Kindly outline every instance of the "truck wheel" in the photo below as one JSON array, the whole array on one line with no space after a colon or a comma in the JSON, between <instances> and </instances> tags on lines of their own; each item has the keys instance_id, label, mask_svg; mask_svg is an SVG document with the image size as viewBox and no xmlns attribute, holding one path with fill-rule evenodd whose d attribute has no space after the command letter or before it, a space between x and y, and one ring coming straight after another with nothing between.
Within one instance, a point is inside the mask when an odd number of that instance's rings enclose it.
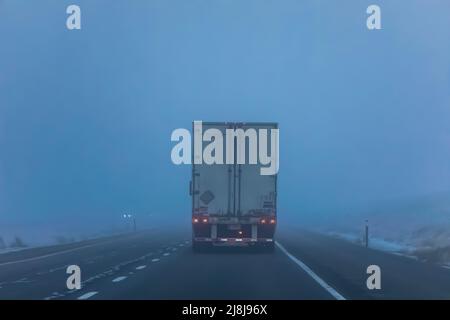
<instances>
[{"instance_id":1,"label":"truck wheel","mask_svg":"<svg viewBox=\"0 0 450 320\"><path fill-rule=\"evenodd\" d=\"M273 242L268 242L270 243L266 243L260 244L259 248L261 249L261 252L268 253L273 253L275 249L275 243Z\"/></svg>"},{"instance_id":2,"label":"truck wheel","mask_svg":"<svg viewBox=\"0 0 450 320\"><path fill-rule=\"evenodd\" d=\"M198 252L199 246L199 244L197 242L193 241L192 242L192 248L193 252Z\"/></svg>"},{"instance_id":3,"label":"truck wheel","mask_svg":"<svg viewBox=\"0 0 450 320\"><path fill-rule=\"evenodd\" d=\"M204 252L206 247L205 244L205 243L194 241L192 241L192 248L193 252L199 253L200 252Z\"/></svg>"},{"instance_id":4,"label":"truck wheel","mask_svg":"<svg viewBox=\"0 0 450 320\"><path fill-rule=\"evenodd\" d=\"M267 252L274 252L275 250L275 242L270 242L267 246Z\"/></svg>"}]
</instances>

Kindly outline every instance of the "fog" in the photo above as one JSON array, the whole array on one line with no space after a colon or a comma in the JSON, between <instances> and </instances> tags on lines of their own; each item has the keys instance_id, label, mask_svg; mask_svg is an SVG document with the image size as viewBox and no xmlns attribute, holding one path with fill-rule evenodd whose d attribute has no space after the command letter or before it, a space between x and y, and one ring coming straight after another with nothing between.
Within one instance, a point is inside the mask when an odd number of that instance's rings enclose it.
<instances>
[{"instance_id":1,"label":"fog","mask_svg":"<svg viewBox=\"0 0 450 320\"><path fill-rule=\"evenodd\" d=\"M356 224L383 215L388 224L391 203L413 203L419 199L450 198L450 34L449 3L442 1L376 1L382 8L382 30L370 31L366 28L366 9L371 1L204 1L77 1L82 11L82 30L66 30L66 8L71 1L40 1L39 6L30 6L28 1L0 0L0 211L0 235L9 238L17 234L31 242L63 235L78 237L82 235L130 228L122 214L133 213L140 227L155 227L165 223L189 224L191 211L189 193L190 167L171 163L171 132L178 128L191 128L192 120L215 121L278 121L280 130L280 166L278 184L279 223L302 226ZM427 206L412 216L409 210L401 210L402 218L425 222L429 211Z\"/></svg>"}]
</instances>

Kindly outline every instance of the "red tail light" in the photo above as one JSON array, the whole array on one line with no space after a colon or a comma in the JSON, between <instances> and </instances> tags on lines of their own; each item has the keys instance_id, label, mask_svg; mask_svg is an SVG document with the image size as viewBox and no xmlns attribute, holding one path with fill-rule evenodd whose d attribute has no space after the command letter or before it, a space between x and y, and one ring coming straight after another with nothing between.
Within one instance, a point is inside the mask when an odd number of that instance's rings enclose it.
<instances>
[{"instance_id":1,"label":"red tail light","mask_svg":"<svg viewBox=\"0 0 450 320\"><path fill-rule=\"evenodd\" d=\"M208 223L208 221L209 221L207 217L198 216L194 216L192 219L192 221L194 224L201 223Z\"/></svg>"},{"instance_id":2,"label":"red tail light","mask_svg":"<svg viewBox=\"0 0 450 320\"><path fill-rule=\"evenodd\" d=\"M261 220L260 218L260 223L263 224L274 224L276 223L276 219L274 218L262 218Z\"/></svg>"}]
</instances>

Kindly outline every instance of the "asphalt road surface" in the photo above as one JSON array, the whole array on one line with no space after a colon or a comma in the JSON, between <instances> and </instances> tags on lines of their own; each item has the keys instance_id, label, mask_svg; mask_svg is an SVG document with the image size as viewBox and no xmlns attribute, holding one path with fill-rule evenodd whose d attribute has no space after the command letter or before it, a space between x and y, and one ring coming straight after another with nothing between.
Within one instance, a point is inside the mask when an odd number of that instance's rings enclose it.
<instances>
[{"instance_id":1,"label":"asphalt road surface","mask_svg":"<svg viewBox=\"0 0 450 320\"><path fill-rule=\"evenodd\" d=\"M417 261L413 259L369 249L337 239L299 229L278 230L277 239L278 244L273 254L246 250L216 250L205 253L192 253L189 230L173 229L158 229L65 245L31 249L0 255L0 299L225 299L432 299L450 299L450 270L442 267ZM68 275L66 271L68 265L78 265L81 269L82 288L78 290L67 290L66 282ZM378 290L368 290L366 284L367 276L366 267L374 264L380 266L382 288Z\"/></svg>"}]
</instances>

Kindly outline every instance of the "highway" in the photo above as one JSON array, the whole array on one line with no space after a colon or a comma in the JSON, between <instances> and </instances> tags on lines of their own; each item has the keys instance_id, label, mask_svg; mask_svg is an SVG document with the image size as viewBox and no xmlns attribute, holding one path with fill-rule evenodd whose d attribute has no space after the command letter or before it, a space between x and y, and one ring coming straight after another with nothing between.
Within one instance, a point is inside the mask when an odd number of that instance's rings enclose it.
<instances>
[{"instance_id":1,"label":"highway","mask_svg":"<svg viewBox=\"0 0 450 320\"><path fill-rule=\"evenodd\" d=\"M450 299L450 270L442 267L417 261L410 258L369 249L341 240L305 230L292 228L278 230L276 251L272 253L222 248L207 253L193 253L191 248L189 228L161 228L65 245L37 248L0 255L0 299L45 299L49 300L68 299L222 299L263 299L446 299ZM382 290L369 290L366 286L366 267L372 264L379 265L382 272ZM66 267L75 264L81 268L82 289L78 290L68 290L66 284Z\"/></svg>"}]
</instances>

